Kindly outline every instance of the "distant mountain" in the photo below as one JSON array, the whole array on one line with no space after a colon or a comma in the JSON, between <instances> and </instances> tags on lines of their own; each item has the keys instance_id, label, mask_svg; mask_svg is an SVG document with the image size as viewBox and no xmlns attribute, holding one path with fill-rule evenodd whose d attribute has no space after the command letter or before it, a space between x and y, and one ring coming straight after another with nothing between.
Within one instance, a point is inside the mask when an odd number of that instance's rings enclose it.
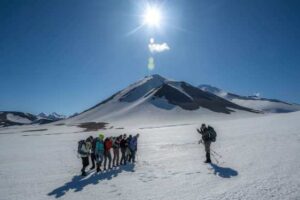
<instances>
[{"instance_id":1,"label":"distant mountain","mask_svg":"<svg viewBox=\"0 0 300 200\"><path fill-rule=\"evenodd\" d=\"M48 115L42 112L36 116L39 118L48 118Z\"/></svg>"},{"instance_id":2,"label":"distant mountain","mask_svg":"<svg viewBox=\"0 0 300 200\"><path fill-rule=\"evenodd\" d=\"M52 113L48 115L44 114L46 113L41 113L37 115L34 115L29 113L10 111L0 111L0 127L3 127L15 125L20 125L39 124L44 124L54 122L66 118L64 115L60 115L56 113Z\"/></svg>"},{"instance_id":3,"label":"distant mountain","mask_svg":"<svg viewBox=\"0 0 300 200\"><path fill-rule=\"evenodd\" d=\"M209 92L204 91L185 82L181 81L172 81L158 75L151 75L153 76L148 76L137 82L118 92L102 102L72 118L68 121L79 122L88 122L97 121L120 118L126 119L130 116L140 113L146 117L148 116L149 112L156 115L152 117L156 117L163 113L178 114L178 112L184 112L186 113L191 112L195 113L196 112L208 113L229 114L238 110L245 112L258 113L255 110L235 104Z\"/></svg>"},{"instance_id":4,"label":"distant mountain","mask_svg":"<svg viewBox=\"0 0 300 200\"><path fill-rule=\"evenodd\" d=\"M65 115L61 115L56 113L57 112L52 112L52 113L48 115L48 119L57 120L59 120L67 118Z\"/></svg>"},{"instance_id":5,"label":"distant mountain","mask_svg":"<svg viewBox=\"0 0 300 200\"><path fill-rule=\"evenodd\" d=\"M34 121L37 120L37 117L34 115L27 113L19 112L1 111L0 114L0 127L15 125L19 125L30 124Z\"/></svg>"},{"instance_id":6,"label":"distant mountain","mask_svg":"<svg viewBox=\"0 0 300 200\"><path fill-rule=\"evenodd\" d=\"M218 96L238 105L262 111L268 113L284 113L291 112L300 111L300 105L296 104L288 103L280 100L274 99L261 98L259 95L245 96L238 95L233 93L227 92L223 90L213 86L207 85L201 85L197 87L201 89L201 90Z\"/></svg>"},{"instance_id":7,"label":"distant mountain","mask_svg":"<svg viewBox=\"0 0 300 200\"><path fill-rule=\"evenodd\" d=\"M61 115L56 113L57 112L53 112L48 115L42 112L43 113L38 114L37 116L38 118L47 119L55 121L55 120L59 120L67 118L65 115Z\"/></svg>"}]
</instances>

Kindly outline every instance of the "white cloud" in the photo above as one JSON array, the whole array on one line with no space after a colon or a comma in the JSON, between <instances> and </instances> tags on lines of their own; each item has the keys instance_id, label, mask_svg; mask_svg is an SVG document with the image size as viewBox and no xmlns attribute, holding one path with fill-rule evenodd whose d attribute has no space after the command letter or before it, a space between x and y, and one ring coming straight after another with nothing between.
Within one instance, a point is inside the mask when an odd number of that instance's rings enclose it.
<instances>
[{"instance_id":1,"label":"white cloud","mask_svg":"<svg viewBox=\"0 0 300 200\"><path fill-rule=\"evenodd\" d=\"M153 53L158 53L163 52L169 50L170 50L170 48L167 43L163 43L161 44L155 43L154 38L152 38L151 37L150 42L148 46L150 52Z\"/></svg>"}]
</instances>

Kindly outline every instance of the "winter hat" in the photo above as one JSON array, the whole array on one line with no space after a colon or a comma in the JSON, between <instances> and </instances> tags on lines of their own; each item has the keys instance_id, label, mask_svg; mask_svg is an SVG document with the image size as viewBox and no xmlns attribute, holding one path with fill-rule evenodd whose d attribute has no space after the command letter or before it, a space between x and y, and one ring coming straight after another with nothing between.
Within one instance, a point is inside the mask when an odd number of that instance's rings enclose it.
<instances>
[{"instance_id":1,"label":"winter hat","mask_svg":"<svg viewBox=\"0 0 300 200\"><path fill-rule=\"evenodd\" d=\"M102 141L104 139L104 135L103 134L99 134L99 137Z\"/></svg>"}]
</instances>

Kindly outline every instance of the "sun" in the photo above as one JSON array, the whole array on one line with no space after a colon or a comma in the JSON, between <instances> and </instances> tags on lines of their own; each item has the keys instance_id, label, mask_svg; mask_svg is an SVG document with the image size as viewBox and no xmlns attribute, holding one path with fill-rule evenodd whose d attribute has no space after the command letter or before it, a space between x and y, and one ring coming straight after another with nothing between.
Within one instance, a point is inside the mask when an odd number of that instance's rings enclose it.
<instances>
[{"instance_id":1,"label":"sun","mask_svg":"<svg viewBox=\"0 0 300 200\"><path fill-rule=\"evenodd\" d=\"M151 27L159 27L161 23L162 16L161 15L160 9L156 7L152 6L148 6L146 10L145 9L145 14L143 16L143 24L145 24Z\"/></svg>"}]
</instances>

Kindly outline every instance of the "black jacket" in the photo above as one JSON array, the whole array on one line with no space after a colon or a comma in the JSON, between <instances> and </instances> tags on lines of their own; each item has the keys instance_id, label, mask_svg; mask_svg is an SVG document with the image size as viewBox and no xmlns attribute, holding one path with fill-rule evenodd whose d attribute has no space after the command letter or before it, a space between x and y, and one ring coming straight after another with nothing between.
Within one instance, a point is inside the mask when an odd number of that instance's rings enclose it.
<instances>
[{"instance_id":1,"label":"black jacket","mask_svg":"<svg viewBox=\"0 0 300 200\"><path fill-rule=\"evenodd\" d=\"M129 147L128 146L128 144L126 139L122 139L120 143L120 147L123 148Z\"/></svg>"}]
</instances>

